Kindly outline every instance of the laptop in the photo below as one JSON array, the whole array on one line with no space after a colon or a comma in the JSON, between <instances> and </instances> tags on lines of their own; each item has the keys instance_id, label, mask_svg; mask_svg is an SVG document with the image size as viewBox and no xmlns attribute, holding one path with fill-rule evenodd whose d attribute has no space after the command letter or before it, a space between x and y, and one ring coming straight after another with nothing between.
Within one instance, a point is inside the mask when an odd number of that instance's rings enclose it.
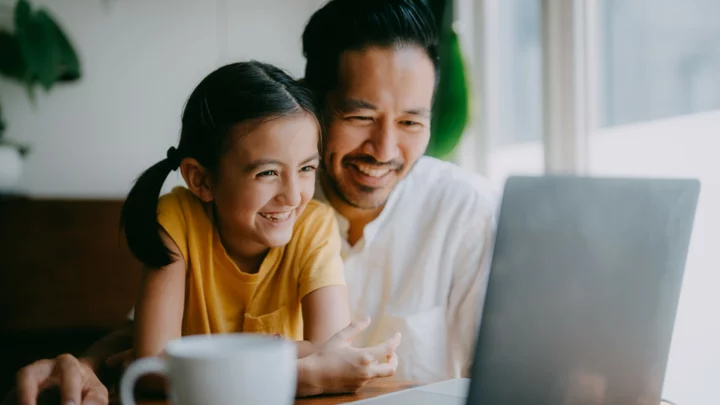
<instances>
[{"instance_id":1,"label":"laptop","mask_svg":"<svg viewBox=\"0 0 720 405\"><path fill-rule=\"evenodd\" d=\"M454 379L356 402L375 405L428 404L466 405L657 405L660 400L677 307L700 187L698 181L679 179L617 179L567 176L543 176L539 177L510 177L505 185L487 291L471 372L471 379Z\"/></svg>"}]
</instances>

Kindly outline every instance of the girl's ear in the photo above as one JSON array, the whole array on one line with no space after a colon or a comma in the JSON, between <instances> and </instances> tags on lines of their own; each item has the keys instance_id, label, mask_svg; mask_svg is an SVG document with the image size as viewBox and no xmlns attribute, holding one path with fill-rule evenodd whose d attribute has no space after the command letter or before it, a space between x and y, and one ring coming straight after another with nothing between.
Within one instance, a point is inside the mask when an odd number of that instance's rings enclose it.
<instances>
[{"instance_id":1,"label":"girl's ear","mask_svg":"<svg viewBox=\"0 0 720 405\"><path fill-rule=\"evenodd\" d=\"M213 190L211 173L194 158L184 158L180 165L180 171L190 191L203 201L208 202L212 201L214 198L212 191Z\"/></svg>"}]
</instances>

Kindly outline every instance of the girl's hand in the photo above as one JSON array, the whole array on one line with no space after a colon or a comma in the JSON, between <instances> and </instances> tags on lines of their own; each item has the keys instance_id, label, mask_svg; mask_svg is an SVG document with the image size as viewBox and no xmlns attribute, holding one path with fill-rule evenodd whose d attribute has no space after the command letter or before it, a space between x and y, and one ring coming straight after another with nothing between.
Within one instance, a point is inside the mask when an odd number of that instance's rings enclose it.
<instances>
[{"instance_id":1,"label":"girl's hand","mask_svg":"<svg viewBox=\"0 0 720 405\"><path fill-rule=\"evenodd\" d=\"M354 322L336 334L315 353L299 361L298 390L296 395L301 396L355 392L369 382L379 378L393 376L399 363L395 351L401 341L401 337L399 333L386 341L376 346L368 348L356 348L351 345L353 338L370 324L369 317L363 320Z\"/></svg>"}]
</instances>

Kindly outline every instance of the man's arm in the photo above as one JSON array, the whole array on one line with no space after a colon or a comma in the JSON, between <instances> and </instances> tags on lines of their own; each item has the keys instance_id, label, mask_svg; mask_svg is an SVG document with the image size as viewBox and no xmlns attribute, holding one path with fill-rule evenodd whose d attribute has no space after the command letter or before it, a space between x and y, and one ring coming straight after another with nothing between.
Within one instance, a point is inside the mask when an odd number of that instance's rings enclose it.
<instances>
[{"instance_id":1,"label":"man's arm","mask_svg":"<svg viewBox=\"0 0 720 405\"><path fill-rule=\"evenodd\" d=\"M107 381L118 378L123 366L110 368L106 367L106 362L110 357L132 348L132 323L128 322L122 327L104 337L95 343L79 358L66 354L61 355L53 359L47 359L39 360L25 367L18 372L15 392L11 392L4 405L18 404L23 405L36 405L38 397L43 390L50 385L58 385L63 404L73 400L76 404L106 405L108 401L108 390L97 376L113 374ZM117 372L107 372L111 369L117 369Z\"/></svg>"},{"instance_id":2,"label":"man's arm","mask_svg":"<svg viewBox=\"0 0 720 405\"><path fill-rule=\"evenodd\" d=\"M108 360L120 354L132 349L133 341L133 322L128 319L123 326L100 339L91 346L81 355L80 360L84 362L96 373L101 374L108 366L113 368L114 364L108 364Z\"/></svg>"}]
</instances>

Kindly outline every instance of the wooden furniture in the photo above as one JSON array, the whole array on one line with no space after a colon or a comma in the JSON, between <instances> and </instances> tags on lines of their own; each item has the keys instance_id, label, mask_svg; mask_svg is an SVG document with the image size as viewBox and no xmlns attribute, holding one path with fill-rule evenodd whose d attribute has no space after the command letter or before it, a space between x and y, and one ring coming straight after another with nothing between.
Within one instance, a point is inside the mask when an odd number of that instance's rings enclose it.
<instances>
[{"instance_id":1,"label":"wooden furniture","mask_svg":"<svg viewBox=\"0 0 720 405\"><path fill-rule=\"evenodd\" d=\"M300 399L296 401L296 405L327 405L345 403L375 397L379 395L390 393L414 387L416 385L411 383L387 382L379 381L365 387L355 394L338 396L326 396Z\"/></svg>"},{"instance_id":2,"label":"wooden furniture","mask_svg":"<svg viewBox=\"0 0 720 405\"><path fill-rule=\"evenodd\" d=\"M14 382L15 372L22 366L40 358L53 357L65 352L79 354L100 337L121 324L134 304L141 278L140 265L125 247L124 238L119 228L122 200L39 200L20 197L0 196L0 309L0 359L0 400Z\"/></svg>"},{"instance_id":3,"label":"wooden furniture","mask_svg":"<svg viewBox=\"0 0 720 405\"><path fill-rule=\"evenodd\" d=\"M390 393L413 387L416 384L399 382L383 381L376 381L362 388L358 393L345 395L323 396L299 399L294 403L297 405L323 405L340 404L375 397L379 395ZM146 402L139 402L138 405L172 405L167 401L148 401Z\"/></svg>"},{"instance_id":4,"label":"wooden furniture","mask_svg":"<svg viewBox=\"0 0 720 405\"><path fill-rule=\"evenodd\" d=\"M417 384L409 383L386 381L377 381L361 389L358 393L349 395L325 396L299 399L295 401L295 405L328 405L341 404L370 398L410 388L417 386ZM137 405L172 405L168 401L153 401L151 402L142 402ZM675 405L667 402L663 402L659 405Z\"/></svg>"}]
</instances>

